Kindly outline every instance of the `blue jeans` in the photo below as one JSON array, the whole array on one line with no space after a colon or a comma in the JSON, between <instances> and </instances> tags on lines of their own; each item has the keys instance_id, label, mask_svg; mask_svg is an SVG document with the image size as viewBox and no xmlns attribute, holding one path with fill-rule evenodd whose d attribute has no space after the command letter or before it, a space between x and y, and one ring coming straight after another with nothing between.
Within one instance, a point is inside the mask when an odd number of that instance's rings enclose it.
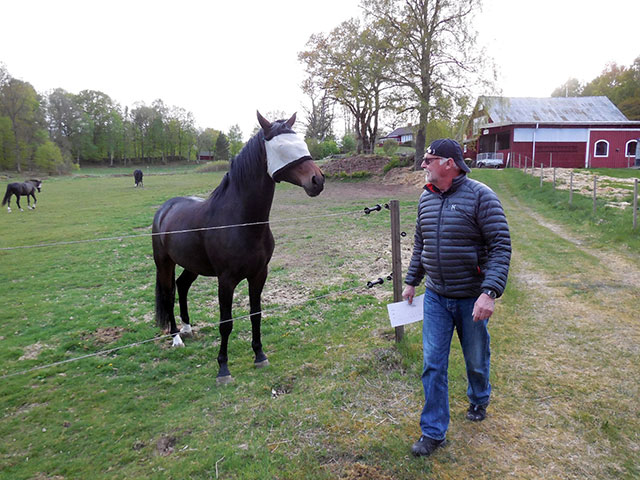
<instances>
[{"instance_id":1,"label":"blue jeans","mask_svg":"<svg viewBox=\"0 0 640 480\"><path fill-rule=\"evenodd\" d=\"M490 367L490 338L487 327L488 320L474 322L472 316L473 307L477 298L452 299L441 296L427 288L424 299L423 344L423 355L424 359L422 379L425 397L425 403L420 420L422 434L433 439L440 440L445 438L450 418L449 409L448 380L448 363L453 332L455 327L460 341L465 361L468 383L467 395L471 404L478 405L485 405L489 403L491 388L489 381Z\"/></svg>"}]
</instances>

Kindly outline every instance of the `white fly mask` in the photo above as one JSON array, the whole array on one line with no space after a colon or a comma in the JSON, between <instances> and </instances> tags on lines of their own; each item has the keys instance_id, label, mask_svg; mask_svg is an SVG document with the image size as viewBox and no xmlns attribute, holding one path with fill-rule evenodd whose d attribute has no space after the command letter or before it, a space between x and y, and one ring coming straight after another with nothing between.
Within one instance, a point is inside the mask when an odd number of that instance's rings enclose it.
<instances>
[{"instance_id":1,"label":"white fly mask","mask_svg":"<svg viewBox=\"0 0 640 480\"><path fill-rule=\"evenodd\" d=\"M285 133L276 136L265 142L267 161L267 169L270 176L275 179L275 175L284 168L292 164L312 159L306 143L303 138L295 133Z\"/></svg>"}]
</instances>

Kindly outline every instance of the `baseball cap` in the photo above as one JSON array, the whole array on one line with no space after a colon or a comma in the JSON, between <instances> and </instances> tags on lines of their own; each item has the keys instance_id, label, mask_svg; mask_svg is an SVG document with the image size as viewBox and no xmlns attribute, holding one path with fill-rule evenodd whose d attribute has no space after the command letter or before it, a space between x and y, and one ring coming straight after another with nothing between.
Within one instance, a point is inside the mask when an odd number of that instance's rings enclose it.
<instances>
[{"instance_id":1,"label":"baseball cap","mask_svg":"<svg viewBox=\"0 0 640 480\"><path fill-rule=\"evenodd\" d=\"M448 138L442 139L434 140L429 146L426 151L427 153L444 158L452 158L460 169L468 174L471 171L464 161L461 148L458 142Z\"/></svg>"}]
</instances>

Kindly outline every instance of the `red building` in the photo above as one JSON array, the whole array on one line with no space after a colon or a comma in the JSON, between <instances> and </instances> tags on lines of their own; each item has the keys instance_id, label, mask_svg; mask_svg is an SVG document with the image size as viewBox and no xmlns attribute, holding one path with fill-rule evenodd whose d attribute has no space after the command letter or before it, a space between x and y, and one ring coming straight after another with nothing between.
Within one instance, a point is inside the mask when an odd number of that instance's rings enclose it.
<instances>
[{"instance_id":1,"label":"red building","mask_svg":"<svg viewBox=\"0 0 640 480\"><path fill-rule=\"evenodd\" d=\"M634 166L636 149L640 140L640 121L629 121L607 97L506 98L502 97L479 97L467 132L463 141L465 156L469 158L501 158L505 166L524 166L525 160L530 167L533 159L535 166L582 168L624 168Z\"/></svg>"}]
</instances>

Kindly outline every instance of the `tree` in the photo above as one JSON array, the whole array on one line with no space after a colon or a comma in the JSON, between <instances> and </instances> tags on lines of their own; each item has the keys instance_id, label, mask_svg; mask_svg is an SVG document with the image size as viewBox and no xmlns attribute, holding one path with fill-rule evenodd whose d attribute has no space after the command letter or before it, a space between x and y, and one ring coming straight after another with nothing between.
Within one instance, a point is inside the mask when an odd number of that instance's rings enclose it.
<instances>
[{"instance_id":1,"label":"tree","mask_svg":"<svg viewBox=\"0 0 640 480\"><path fill-rule=\"evenodd\" d=\"M638 57L630 67L620 66L615 63L608 64L600 76L586 84L582 93L583 96L606 96L631 120L640 120L640 57Z\"/></svg>"},{"instance_id":2,"label":"tree","mask_svg":"<svg viewBox=\"0 0 640 480\"><path fill-rule=\"evenodd\" d=\"M479 9L481 0L366 0L361 4L368 18L375 19L377 27L389 40L391 48L388 54L392 68L388 77L402 90L404 97L401 101L407 105L406 109L415 111L419 119L416 138L416 151L414 168L418 169L424 153L427 123L434 117L449 118L454 116L449 110L458 104L457 99L468 94L475 87L489 84L481 68L487 61L476 48L476 34L472 27L473 16Z\"/></svg>"},{"instance_id":3,"label":"tree","mask_svg":"<svg viewBox=\"0 0 640 480\"><path fill-rule=\"evenodd\" d=\"M214 155L213 154L214 160L223 160L227 161L230 159L229 150L229 142L225 134L221 132L218 136L215 144Z\"/></svg>"},{"instance_id":4,"label":"tree","mask_svg":"<svg viewBox=\"0 0 640 480\"><path fill-rule=\"evenodd\" d=\"M64 165L64 161L60 150L56 144L50 140L47 140L37 148L34 157L34 162L37 169L46 171L50 173L60 173Z\"/></svg>"},{"instance_id":5,"label":"tree","mask_svg":"<svg viewBox=\"0 0 640 480\"><path fill-rule=\"evenodd\" d=\"M37 139L37 132L44 124L44 118L40 110L39 100L34 88L29 83L13 78L9 78L0 87L0 116L6 116L10 119L13 136L13 163L18 172L22 171L23 159L31 160L34 149L34 144Z\"/></svg>"},{"instance_id":6,"label":"tree","mask_svg":"<svg viewBox=\"0 0 640 480\"><path fill-rule=\"evenodd\" d=\"M229 152L231 157L235 157L239 153L242 148L244 144L240 127L236 124L231 127L228 134Z\"/></svg>"},{"instance_id":7,"label":"tree","mask_svg":"<svg viewBox=\"0 0 640 480\"><path fill-rule=\"evenodd\" d=\"M307 116L305 138L313 138L319 141L322 141L332 136L332 125L334 117L333 112L333 103L330 98L327 91L323 90L319 92L315 84L311 79L307 79L303 85L303 90L309 97L311 104L311 110L305 108Z\"/></svg>"},{"instance_id":8,"label":"tree","mask_svg":"<svg viewBox=\"0 0 640 480\"><path fill-rule=\"evenodd\" d=\"M362 27L356 18L342 23L328 35L318 34L312 35L307 44L309 50L299 53L298 57L306 66L308 78L305 84L307 91L321 90L327 93L329 99L345 106L353 117L355 134L358 142L357 152L371 153L378 133L378 120L381 110L387 106L389 99L384 93L391 87L387 81L390 64L388 56L389 44L376 28Z\"/></svg>"},{"instance_id":9,"label":"tree","mask_svg":"<svg viewBox=\"0 0 640 480\"><path fill-rule=\"evenodd\" d=\"M576 97L582 95L583 87L577 79L573 78L569 78L564 84L557 88L551 93L551 97Z\"/></svg>"}]
</instances>

